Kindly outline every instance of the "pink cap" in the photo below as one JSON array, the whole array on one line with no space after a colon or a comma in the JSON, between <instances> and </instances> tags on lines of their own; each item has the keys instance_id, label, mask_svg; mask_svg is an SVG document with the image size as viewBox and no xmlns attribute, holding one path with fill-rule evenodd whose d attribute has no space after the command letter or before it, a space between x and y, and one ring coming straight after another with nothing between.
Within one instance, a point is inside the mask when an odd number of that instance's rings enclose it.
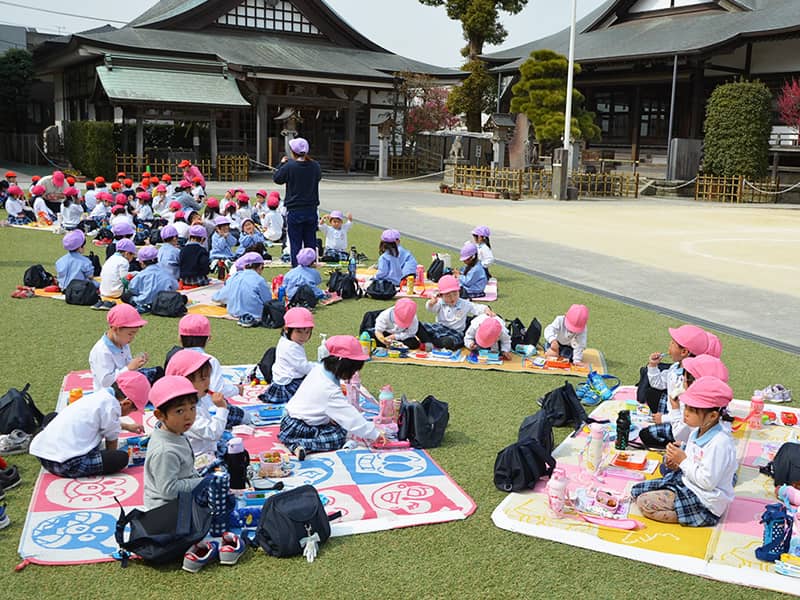
<instances>
[{"instance_id":1,"label":"pink cap","mask_svg":"<svg viewBox=\"0 0 800 600\"><path fill-rule=\"evenodd\" d=\"M462 247L460 251L460 260L464 261L477 254L477 246L472 242L466 242Z\"/></svg>"},{"instance_id":2,"label":"pink cap","mask_svg":"<svg viewBox=\"0 0 800 600\"><path fill-rule=\"evenodd\" d=\"M119 239L115 244L117 252L130 252L135 254L137 252L136 247L133 241L127 238Z\"/></svg>"},{"instance_id":3,"label":"pink cap","mask_svg":"<svg viewBox=\"0 0 800 600\"><path fill-rule=\"evenodd\" d=\"M79 193L77 189L73 187L68 187L63 192L65 196L72 197L76 197L80 194Z\"/></svg>"},{"instance_id":4,"label":"pink cap","mask_svg":"<svg viewBox=\"0 0 800 600\"><path fill-rule=\"evenodd\" d=\"M244 193L240 193L237 197L237 201L240 203L245 204L249 203L249 199L250 199L248 195Z\"/></svg>"},{"instance_id":5,"label":"pink cap","mask_svg":"<svg viewBox=\"0 0 800 600\"><path fill-rule=\"evenodd\" d=\"M165 371L166 375L180 375L186 377L198 370L205 364L210 361L210 356L201 352L188 349L184 349L177 352L170 358Z\"/></svg>"},{"instance_id":6,"label":"pink cap","mask_svg":"<svg viewBox=\"0 0 800 600\"><path fill-rule=\"evenodd\" d=\"M358 339L350 335L336 335L327 339L325 343L327 349L330 355L343 358L360 361L365 361L370 358L365 354Z\"/></svg>"},{"instance_id":7,"label":"pink cap","mask_svg":"<svg viewBox=\"0 0 800 600\"><path fill-rule=\"evenodd\" d=\"M115 195L115 202L117 205L124 206L128 203L128 199L126 195L121 193Z\"/></svg>"},{"instance_id":8,"label":"pink cap","mask_svg":"<svg viewBox=\"0 0 800 600\"><path fill-rule=\"evenodd\" d=\"M389 229L382 231L381 237L381 241L384 242L396 242L396 239L393 233L393 230Z\"/></svg>"},{"instance_id":9,"label":"pink cap","mask_svg":"<svg viewBox=\"0 0 800 600\"><path fill-rule=\"evenodd\" d=\"M712 376L726 383L729 381L729 372L726 366L719 358L706 354L704 354L694 357L688 357L681 362L681 366L693 376L696 380L705 376Z\"/></svg>"},{"instance_id":10,"label":"pink cap","mask_svg":"<svg viewBox=\"0 0 800 600\"><path fill-rule=\"evenodd\" d=\"M59 187L63 186L65 182L65 176L63 172L59 171L54 171L52 174L52 180L55 185Z\"/></svg>"},{"instance_id":11,"label":"pink cap","mask_svg":"<svg viewBox=\"0 0 800 600\"><path fill-rule=\"evenodd\" d=\"M293 153L300 155L307 154L309 150L309 145L306 139L298 137L293 139L289 141L289 146Z\"/></svg>"},{"instance_id":12,"label":"pink cap","mask_svg":"<svg viewBox=\"0 0 800 600\"><path fill-rule=\"evenodd\" d=\"M308 266L314 263L316 259L316 251L311 248L302 248L297 254L296 258L299 265Z\"/></svg>"},{"instance_id":13,"label":"pink cap","mask_svg":"<svg viewBox=\"0 0 800 600\"><path fill-rule=\"evenodd\" d=\"M215 217L214 224L217 228L218 227L231 224L231 220L227 217L223 217L221 216L216 218Z\"/></svg>"},{"instance_id":14,"label":"pink cap","mask_svg":"<svg viewBox=\"0 0 800 600\"><path fill-rule=\"evenodd\" d=\"M174 217L176 220L179 219L185 219L185 213L183 210L179 210L175 212Z\"/></svg>"},{"instance_id":15,"label":"pink cap","mask_svg":"<svg viewBox=\"0 0 800 600\"><path fill-rule=\"evenodd\" d=\"M177 186L183 189L187 189L192 187L192 182L186 179L181 180Z\"/></svg>"},{"instance_id":16,"label":"pink cap","mask_svg":"<svg viewBox=\"0 0 800 600\"><path fill-rule=\"evenodd\" d=\"M23 189L16 185L11 185L8 189L7 193L12 196L20 196L24 194Z\"/></svg>"},{"instance_id":17,"label":"pink cap","mask_svg":"<svg viewBox=\"0 0 800 600\"><path fill-rule=\"evenodd\" d=\"M409 298L401 298L395 303L394 310L394 321L399 327L404 329L409 327L417 313L417 307L415 302Z\"/></svg>"},{"instance_id":18,"label":"pink cap","mask_svg":"<svg viewBox=\"0 0 800 600\"><path fill-rule=\"evenodd\" d=\"M291 328L313 328L314 326L313 314L307 308L301 307L293 307L286 311L284 318L286 327Z\"/></svg>"},{"instance_id":19,"label":"pink cap","mask_svg":"<svg viewBox=\"0 0 800 600\"><path fill-rule=\"evenodd\" d=\"M333 218L341 220L344 220L344 216L342 212L338 210L334 210L330 212L329 217L329 218L333 219Z\"/></svg>"},{"instance_id":20,"label":"pink cap","mask_svg":"<svg viewBox=\"0 0 800 600\"><path fill-rule=\"evenodd\" d=\"M167 189L166 185L162 184L160 184L155 187L155 191L158 193L165 192L167 191Z\"/></svg>"},{"instance_id":21,"label":"pink cap","mask_svg":"<svg viewBox=\"0 0 800 600\"><path fill-rule=\"evenodd\" d=\"M584 331L588 320L589 312L588 308L584 305L580 304L573 304L566 313L564 322L567 329L571 332L576 333L580 333Z\"/></svg>"},{"instance_id":22,"label":"pink cap","mask_svg":"<svg viewBox=\"0 0 800 600\"><path fill-rule=\"evenodd\" d=\"M489 348L499 340L503 326L497 318L493 317L488 317L479 324L475 336L475 338L477 345L483 348Z\"/></svg>"},{"instance_id":23,"label":"pink cap","mask_svg":"<svg viewBox=\"0 0 800 600\"><path fill-rule=\"evenodd\" d=\"M126 210L124 206L120 206L116 205L111 209L111 213L114 215L124 214Z\"/></svg>"},{"instance_id":24,"label":"pink cap","mask_svg":"<svg viewBox=\"0 0 800 600\"><path fill-rule=\"evenodd\" d=\"M151 386L147 378L143 374L138 371L125 370L120 372L116 377L116 383L126 398L132 402L138 411L142 412L147 403Z\"/></svg>"},{"instance_id":25,"label":"pink cap","mask_svg":"<svg viewBox=\"0 0 800 600\"><path fill-rule=\"evenodd\" d=\"M444 275L439 279L438 284L438 289L441 294L449 293L450 292L459 291L460 285L458 281L454 276L450 275Z\"/></svg>"},{"instance_id":26,"label":"pink cap","mask_svg":"<svg viewBox=\"0 0 800 600\"><path fill-rule=\"evenodd\" d=\"M680 401L687 406L698 408L722 408L727 406L733 398L733 392L728 384L713 376L704 376L695 380L689 388L681 394Z\"/></svg>"},{"instance_id":27,"label":"pink cap","mask_svg":"<svg viewBox=\"0 0 800 600\"><path fill-rule=\"evenodd\" d=\"M194 314L188 314L179 320L179 335L184 336L210 337L211 333L210 323L208 318L202 315Z\"/></svg>"},{"instance_id":28,"label":"pink cap","mask_svg":"<svg viewBox=\"0 0 800 600\"><path fill-rule=\"evenodd\" d=\"M31 188L31 194L34 196L39 196L43 195L46 191L45 187L41 185L36 185Z\"/></svg>"},{"instance_id":29,"label":"pink cap","mask_svg":"<svg viewBox=\"0 0 800 600\"><path fill-rule=\"evenodd\" d=\"M192 394L196 396L197 392L192 383L185 376L166 375L157 381L152 387L149 394L149 400L155 408L159 408L172 399L182 396ZM170 361L171 365L175 356Z\"/></svg>"},{"instance_id":30,"label":"pink cap","mask_svg":"<svg viewBox=\"0 0 800 600\"><path fill-rule=\"evenodd\" d=\"M68 251L72 251L76 250L85 244L85 236L83 231L76 229L65 234L62 240L63 247Z\"/></svg>"},{"instance_id":31,"label":"pink cap","mask_svg":"<svg viewBox=\"0 0 800 600\"><path fill-rule=\"evenodd\" d=\"M212 208L219 208L219 201L217 198L213 197L209 197L206 202L207 207Z\"/></svg>"},{"instance_id":32,"label":"pink cap","mask_svg":"<svg viewBox=\"0 0 800 600\"><path fill-rule=\"evenodd\" d=\"M133 306L123 303L114 306L107 314L107 321L110 327L141 327L147 324L146 320L142 319L137 310Z\"/></svg>"},{"instance_id":33,"label":"pink cap","mask_svg":"<svg viewBox=\"0 0 800 600\"><path fill-rule=\"evenodd\" d=\"M137 198L142 201L151 201L152 197L150 193L146 192L140 192L136 194Z\"/></svg>"},{"instance_id":34,"label":"pink cap","mask_svg":"<svg viewBox=\"0 0 800 600\"><path fill-rule=\"evenodd\" d=\"M263 189L260 189L256 191L256 195L261 197L266 198L268 195L267 191Z\"/></svg>"},{"instance_id":35,"label":"pink cap","mask_svg":"<svg viewBox=\"0 0 800 600\"><path fill-rule=\"evenodd\" d=\"M156 260L158 256L158 250L155 246L147 245L140 248L137 255L138 260L143 262Z\"/></svg>"},{"instance_id":36,"label":"pink cap","mask_svg":"<svg viewBox=\"0 0 800 600\"><path fill-rule=\"evenodd\" d=\"M173 211L177 211L181 209L182 207L181 203L177 201L173 201L169 203L169 209Z\"/></svg>"},{"instance_id":37,"label":"pink cap","mask_svg":"<svg viewBox=\"0 0 800 600\"><path fill-rule=\"evenodd\" d=\"M483 225L479 225L474 228L471 233L474 235L483 237L488 238L491 234L489 227Z\"/></svg>"},{"instance_id":38,"label":"pink cap","mask_svg":"<svg viewBox=\"0 0 800 600\"><path fill-rule=\"evenodd\" d=\"M676 328L669 328L670 335L675 342L687 350L693 355L697 356L706 352L708 345L708 338L706 332L698 326L686 324Z\"/></svg>"},{"instance_id":39,"label":"pink cap","mask_svg":"<svg viewBox=\"0 0 800 600\"><path fill-rule=\"evenodd\" d=\"M191 165L191 161L187 160L189 159L183 159L178 165L179 168L185 168Z\"/></svg>"},{"instance_id":40,"label":"pink cap","mask_svg":"<svg viewBox=\"0 0 800 600\"><path fill-rule=\"evenodd\" d=\"M230 201L225 204L224 210L226 211L230 209L237 209L237 205L235 201Z\"/></svg>"},{"instance_id":41,"label":"pink cap","mask_svg":"<svg viewBox=\"0 0 800 600\"><path fill-rule=\"evenodd\" d=\"M271 198L276 198L279 202L280 198L280 195L278 191L276 190L271 190L268 195L268 199Z\"/></svg>"},{"instance_id":42,"label":"pink cap","mask_svg":"<svg viewBox=\"0 0 800 600\"><path fill-rule=\"evenodd\" d=\"M267 200L267 204L268 208L275 209L279 206L280 202L280 200L278 196L274 196L270 195Z\"/></svg>"},{"instance_id":43,"label":"pink cap","mask_svg":"<svg viewBox=\"0 0 800 600\"><path fill-rule=\"evenodd\" d=\"M197 225L192 225L189 229L188 233L190 237L206 238L208 233L203 225L195 224Z\"/></svg>"},{"instance_id":44,"label":"pink cap","mask_svg":"<svg viewBox=\"0 0 800 600\"><path fill-rule=\"evenodd\" d=\"M243 268L249 265L255 265L264 263L264 258L260 253L254 252L246 252L237 262Z\"/></svg>"},{"instance_id":45,"label":"pink cap","mask_svg":"<svg viewBox=\"0 0 800 600\"><path fill-rule=\"evenodd\" d=\"M135 234L135 230L129 222L125 221L116 224L112 226L112 233L116 236L127 236Z\"/></svg>"},{"instance_id":46,"label":"pink cap","mask_svg":"<svg viewBox=\"0 0 800 600\"><path fill-rule=\"evenodd\" d=\"M712 333L706 332L708 340L708 346L705 352L707 354L713 356L717 358L721 358L722 346L719 337Z\"/></svg>"},{"instance_id":47,"label":"pink cap","mask_svg":"<svg viewBox=\"0 0 800 600\"><path fill-rule=\"evenodd\" d=\"M160 232L161 239L164 240L170 239L178 236L177 229L172 225L167 225L161 229Z\"/></svg>"}]
</instances>

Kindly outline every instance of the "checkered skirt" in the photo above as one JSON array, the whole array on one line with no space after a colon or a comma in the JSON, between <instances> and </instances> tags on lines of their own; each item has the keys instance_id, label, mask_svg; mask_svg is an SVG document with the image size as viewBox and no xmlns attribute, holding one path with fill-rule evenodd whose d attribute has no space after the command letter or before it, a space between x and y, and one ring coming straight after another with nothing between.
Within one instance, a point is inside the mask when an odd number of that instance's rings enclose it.
<instances>
[{"instance_id":1,"label":"checkered skirt","mask_svg":"<svg viewBox=\"0 0 800 600\"><path fill-rule=\"evenodd\" d=\"M288 383L284 385L274 383L270 384L266 391L258 397L262 402L276 404L282 404L288 402L294 395L305 377L301 377L292 380Z\"/></svg>"},{"instance_id":2,"label":"checkered skirt","mask_svg":"<svg viewBox=\"0 0 800 600\"><path fill-rule=\"evenodd\" d=\"M683 473L679 471L672 471L662 478L645 481L634 485L630 494L634 498L648 492L666 489L672 491L675 495L675 509L680 524L694 527L713 526L719 522L720 518L710 511L700 500L695 493L688 488L683 481Z\"/></svg>"},{"instance_id":3,"label":"checkered skirt","mask_svg":"<svg viewBox=\"0 0 800 600\"><path fill-rule=\"evenodd\" d=\"M101 453L98 446L88 453L67 460L62 462L51 461L43 458L39 458L40 462L45 470L59 477L70 478L86 477L103 474L103 465Z\"/></svg>"},{"instance_id":4,"label":"checkered skirt","mask_svg":"<svg viewBox=\"0 0 800 600\"><path fill-rule=\"evenodd\" d=\"M463 347L464 341L464 333L437 322L420 322L420 328L424 330L426 339L423 341L430 341L435 347L443 347L454 350Z\"/></svg>"},{"instance_id":5,"label":"checkered skirt","mask_svg":"<svg viewBox=\"0 0 800 600\"><path fill-rule=\"evenodd\" d=\"M235 426L242 424L245 416L245 412L242 408L228 404L228 414L226 424L226 429L229 429Z\"/></svg>"},{"instance_id":6,"label":"checkered skirt","mask_svg":"<svg viewBox=\"0 0 800 600\"><path fill-rule=\"evenodd\" d=\"M293 453L296 447L301 446L307 451L316 452L332 451L341 449L347 439L347 431L336 423L314 426L309 425L304 421L286 415L281 419L279 438Z\"/></svg>"}]
</instances>

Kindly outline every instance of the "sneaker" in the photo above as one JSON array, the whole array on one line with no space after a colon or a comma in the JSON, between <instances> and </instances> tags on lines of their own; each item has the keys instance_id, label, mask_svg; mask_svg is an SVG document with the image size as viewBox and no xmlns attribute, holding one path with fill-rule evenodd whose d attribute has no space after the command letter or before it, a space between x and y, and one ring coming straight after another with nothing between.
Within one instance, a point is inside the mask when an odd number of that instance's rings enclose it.
<instances>
[{"instance_id":1,"label":"sneaker","mask_svg":"<svg viewBox=\"0 0 800 600\"><path fill-rule=\"evenodd\" d=\"M8 468L0 471L0 484L4 489L6 491L15 488L20 484L21 480L17 466L12 466Z\"/></svg>"},{"instance_id":2,"label":"sneaker","mask_svg":"<svg viewBox=\"0 0 800 600\"><path fill-rule=\"evenodd\" d=\"M221 564L226 565L235 565L241 556L246 551L246 546L240 536L230 532L226 532L222 534L221 545L219 551L219 559Z\"/></svg>"},{"instance_id":3,"label":"sneaker","mask_svg":"<svg viewBox=\"0 0 800 600\"><path fill-rule=\"evenodd\" d=\"M240 317L238 321L238 325L243 327L248 328L256 327L260 325L260 320L256 319L251 315L247 314Z\"/></svg>"},{"instance_id":4,"label":"sneaker","mask_svg":"<svg viewBox=\"0 0 800 600\"><path fill-rule=\"evenodd\" d=\"M0 502L2 502L5 498L5 489L3 485L1 483L0 486Z\"/></svg>"},{"instance_id":5,"label":"sneaker","mask_svg":"<svg viewBox=\"0 0 800 600\"><path fill-rule=\"evenodd\" d=\"M182 566L183 570L192 573L196 573L205 566L214 560L219 555L219 543L216 541L204 541L195 544L185 553Z\"/></svg>"},{"instance_id":6,"label":"sneaker","mask_svg":"<svg viewBox=\"0 0 800 600\"><path fill-rule=\"evenodd\" d=\"M8 455L23 454L27 452L32 436L21 430L17 429L6 435L0 436L0 454Z\"/></svg>"},{"instance_id":7,"label":"sneaker","mask_svg":"<svg viewBox=\"0 0 800 600\"><path fill-rule=\"evenodd\" d=\"M104 301L101 306L100 310L104 310L108 311L115 307L117 303L110 301Z\"/></svg>"},{"instance_id":8,"label":"sneaker","mask_svg":"<svg viewBox=\"0 0 800 600\"><path fill-rule=\"evenodd\" d=\"M91 305L91 309L96 310L103 310L104 302L101 300L100 300L92 306Z\"/></svg>"},{"instance_id":9,"label":"sneaker","mask_svg":"<svg viewBox=\"0 0 800 600\"><path fill-rule=\"evenodd\" d=\"M0 506L0 529L3 529L9 526L11 522L6 512L6 504Z\"/></svg>"},{"instance_id":10,"label":"sneaker","mask_svg":"<svg viewBox=\"0 0 800 600\"><path fill-rule=\"evenodd\" d=\"M792 398L791 390L787 389L782 384L776 384L765 388L762 392L762 396L766 402L775 403L791 402Z\"/></svg>"}]
</instances>

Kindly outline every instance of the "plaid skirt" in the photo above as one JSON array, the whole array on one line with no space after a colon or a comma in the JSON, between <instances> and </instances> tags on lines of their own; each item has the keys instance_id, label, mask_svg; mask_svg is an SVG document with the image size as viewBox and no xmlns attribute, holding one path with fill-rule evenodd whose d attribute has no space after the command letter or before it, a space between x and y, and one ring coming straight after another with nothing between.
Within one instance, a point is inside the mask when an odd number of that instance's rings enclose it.
<instances>
[{"instance_id":1,"label":"plaid skirt","mask_svg":"<svg viewBox=\"0 0 800 600\"><path fill-rule=\"evenodd\" d=\"M634 499L642 494L653 491L666 489L675 493L675 509L680 524L695 527L714 526L719 522L720 518L710 511L701 501L683 482L683 475L681 471L670 471L665 477L646 481L634 485L631 490L631 495Z\"/></svg>"},{"instance_id":2,"label":"plaid skirt","mask_svg":"<svg viewBox=\"0 0 800 600\"><path fill-rule=\"evenodd\" d=\"M428 341L437 347L450 349L453 350L462 348L464 344L464 337L463 333L437 322L420 322L420 329L424 330L426 339L424 341Z\"/></svg>"},{"instance_id":3,"label":"plaid skirt","mask_svg":"<svg viewBox=\"0 0 800 600\"><path fill-rule=\"evenodd\" d=\"M672 427L671 423L661 423L649 426L640 432L639 437L646 445L655 445L659 446L663 444L665 448L667 444L675 441L672 432ZM650 442L656 442L654 444Z\"/></svg>"},{"instance_id":4,"label":"plaid skirt","mask_svg":"<svg viewBox=\"0 0 800 600\"><path fill-rule=\"evenodd\" d=\"M196 276L187 276L182 278L181 281L184 285L199 286L203 286L208 285L209 281L208 277L204 275L198 275Z\"/></svg>"},{"instance_id":5,"label":"plaid skirt","mask_svg":"<svg viewBox=\"0 0 800 600\"><path fill-rule=\"evenodd\" d=\"M228 414L226 424L226 429L229 429L235 426L240 425L244 422L245 412L242 408L228 404Z\"/></svg>"},{"instance_id":6,"label":"plaid skirt","mask_svg":"<svg viewBox=\"0 0 800 600\"><path fill-rule=\"evenodd\" d=\"M75 457L62 462L51 461L40 457L39 460L45 470L59 477L70 478L86 477L103 474L103 464L100 450L98 446L86 454Z\"/></svg>"},{"instance_id":7,"label":"plaid skirt","mask_svg":"<svg viewBox=\"0 0 800 600\"><path fill-rule=\"evenodd\" d=\"M309 452L320 452L338 450L342 448L347 438L347 431L338 424L332 423L316 426L308 425L305 421L285 415L282 419L280 425L279 439L293 452L299 445Z\"/></svg>"},{"instance_id":8,"label":"plaid skirt","mask_svg":"<svg viewBox=\"0 0 800 600\"><path fill-rule=\"evenodd\" d=\"M349 260L349 253L345 250L339 250L331 248L325 248L323 255L321 259L324 262L343 262Z\"/></svg>"},{"instance_id":9,"label":"plaid skirt","mask_svg":"<svg viewBox=\"0 0 800 600\"><path fill-rule=\"evenodd\" d=\"M24 225L33 221L27 216L20 217L9 215L7 221L8 219L9 224L14 225Z\"/></svg>"},{"instance_id":10,"label":"plaid skirt","mask_svg":"<svg viewBox=\"0 0 800 600\"><path fill-rule=\"evenodd\" d=\"M303 381L304 377L292 379L288 384L283 385L274 383L270 384L266 391L258 397L262 402L276 404L282 404L287 402L292 398Z\"/></svg>"}]
</instances>

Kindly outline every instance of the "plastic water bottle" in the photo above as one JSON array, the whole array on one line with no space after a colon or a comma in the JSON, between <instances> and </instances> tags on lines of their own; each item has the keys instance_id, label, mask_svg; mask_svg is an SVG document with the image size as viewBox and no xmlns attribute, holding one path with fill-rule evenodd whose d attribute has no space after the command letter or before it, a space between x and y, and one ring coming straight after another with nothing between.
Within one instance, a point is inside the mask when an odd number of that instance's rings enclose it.
<instances>
[{"instance_id":1,"label":"plastic water bottle","mask_svg":"<svg viewBox=\"0 0 800 600\"><path fill-rule=\"evenodd\" d=\"M618 412L618 417L616 421L616 433L615 448L619 450L626 450L628 445L631 425L630 412L629 410L622 410Z\"/></svg>"},{"instance_id":2,"label":"plastic water bottle","mask_svg":"<svg viewBox=\"0 0 800 600\"><path fill-rule=\"evenodd\" d=\"M425 269L424 265L418 264L416 270L416 285L424 287L425 285Z\"/></svg>"},{"instance_id":3,"label":"plastic water bottle","mask_svg":"<svg viewBox=\"0 0 800 600\"><path fill-rule=\"evenodd\" d=\"M748 420L748 426L753 430L761 429L763 422L762 422L764 403L762 392L758 390L754 392L754 393L751 399L751 411Z\"/></svg>"},{"instance_id":4,"label":"plastic water bottle","mask_svg":"<svg viewBox=\"0 0 800 600\"><path fill-rule=\"evenodd\" d=\"M325 344L327 338L327 334L320 334L321 340L317 350L317 361L322 362L326 356L330 355L329 354Z\"/></svg>"},{"instance_id":5,"label":"plastic water bottle","mask_svg":"<svg viewBox=\"0 0 800 600\"><path fill-rule=\"evenodd\" d=\"M566 501L568 480L566 476L566 471L562 468L558 467L553 470L546 487L550 509L558 517L562 517Z\"/></svg>"},{"instance_id":6,"label":"plastic water bottle","mask_svg":"<svg viewBox=\"0 0 800 600\"><path fill-rule=\"evenodd\" d=\"M363 352L369 357L371 356L372 344L372 339L368 332L366 330L360 334L359 341Z\"/></svg>"},{"instance_id":7,"label":"plastic water bottle","mask_svg":"<svg viewBox=\"0 0 800 600\"><path fill-rule=\"evenodd\" d=\"M357 410L361 411L360 402L360 396L361 380L359 372L357 372L347 381L347 399Z\"/></svg>"},{"instance_id":8,"label":"plastic water bottle","mask_svg":"<svg viewBox=\"0 0 800 600\"><path fill-rule=\"evenodd\" d=\"M392 386L387 384L381 388L378 399L379 401L379 411L378 422L383 423L387 423L394 422L395 418L394 394Z\"/></svg>"},{"instance_id":9,"label":"plastic water bottle","mask_svg":"<svg viewBox=\"0 0 800 600\"><path fill-rule=\"evenodd\" d=\"M598 473L603 457L603 446L604 434L603 425L598 423L592 423L590 427L590 439L586 456L586 468L592 473Z\"/></svg>"},{"instance_id":10,"label":"plastic water bottle","mask_svg":"<svg viewBox=\"0 0 800 600\"><path fill-rule=\"evenodd\" d=\"M357 251L355 246L351 246L350 256L348 262L348 272L351 277L355 278L357 270Z\"/></svg>"}]
</instances>

